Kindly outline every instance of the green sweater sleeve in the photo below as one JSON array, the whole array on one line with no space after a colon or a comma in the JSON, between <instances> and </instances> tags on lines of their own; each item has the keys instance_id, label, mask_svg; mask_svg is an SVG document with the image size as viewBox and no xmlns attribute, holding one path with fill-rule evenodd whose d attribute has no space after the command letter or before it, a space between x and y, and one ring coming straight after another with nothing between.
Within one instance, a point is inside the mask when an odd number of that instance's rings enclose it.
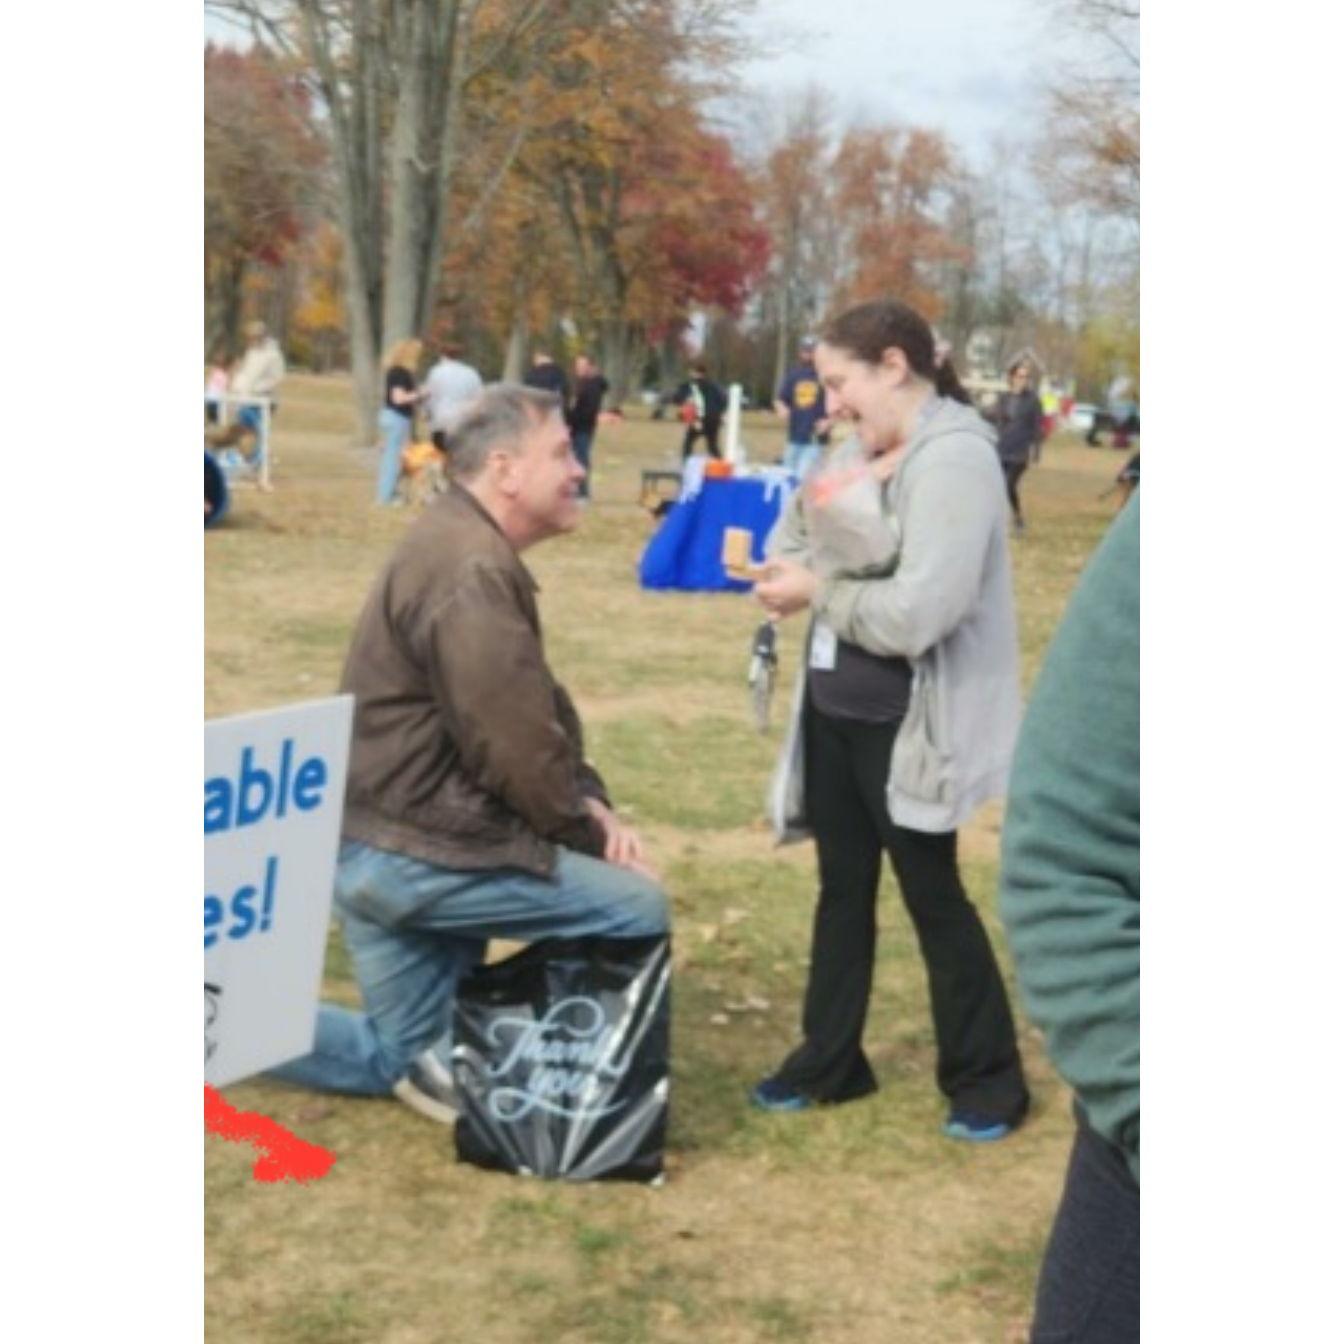
<instances>
[{"instance_id":1,"label":"green sweater sleeve","mask_svg":"<svg viewBox=\"0 0 1344 1344\"><path fill-rule=\"evenodd\" d=\"M1050 1058L1077 1094L1094 1129L1121 1149L1138 1180L1140 1142L1139 1059L1140 812L1139 793L1139 505L1137 493L1104 539L1085 571L1045 659L1022 726L1013 766L1003 837L1000 904L1027 1011L1044 1032Z\"/></svg>"}]
</instances>

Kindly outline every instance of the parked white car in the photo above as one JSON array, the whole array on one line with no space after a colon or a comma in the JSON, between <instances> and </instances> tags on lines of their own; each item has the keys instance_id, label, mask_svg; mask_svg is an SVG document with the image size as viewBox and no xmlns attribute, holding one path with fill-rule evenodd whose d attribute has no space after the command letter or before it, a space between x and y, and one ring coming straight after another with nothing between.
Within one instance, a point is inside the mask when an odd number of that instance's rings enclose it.
<instances>
[{"instance_id":1,"label":"parked white car","mask_svg":"<svg viewBox=\"0 0 1344 1344\"><path fill-rule=\"evenodd\" d=\"M1086 435L1092 428L1100 408L1095 405L1087 403L1076 403L1072 408L1068 420L1068 428Z\"/></svg>"}]
</instances>

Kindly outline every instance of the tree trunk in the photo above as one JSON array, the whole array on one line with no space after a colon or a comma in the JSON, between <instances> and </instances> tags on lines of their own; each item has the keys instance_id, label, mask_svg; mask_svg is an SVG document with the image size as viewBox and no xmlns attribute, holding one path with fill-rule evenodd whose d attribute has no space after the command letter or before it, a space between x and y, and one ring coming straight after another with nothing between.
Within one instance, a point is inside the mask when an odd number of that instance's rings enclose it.
<instances>
[{"instance_id":1,"label":"tree trunk","mask_svg":"<svg viewBox=\"0 0 1344 1344\"><path fill-rule=\"evenodd\" d=\"M397 35L399 80L392 136L391 234L387 266L388 277L384 313L384 338L388 343L425 333L432 314L442 245L442 211L456 146L455 118L461 110L461 73L458 0L405 0L408 7Z\"/></svg>"},{"instance_id":2,"label":"tree trunk","mask_svg":"<svg viewBox=\"0 0 1344 1344\"><path fill-rule=\"evenodd\" d=\"M338 190L338 216L344 247L346 298L357 417L356 441L363 446L377 440L376 420L381 394L378 365L382 341L382 140L380 85L385 54L379 22L370 0L351 0L351 45L338 62L326 13L316 0L300 0L304 40L327 106Z\"/></svg>"},{"instance_id":3,"label":"tree trunk","mask_svg":"<svg viewBox=\"0 0 1344 1344\"><path fill-rule=\"evenodd\" d=\"M780 387L788 370L790 349L790 305L789 300L790 282L786 279L779 289L779 308L773 384L772 389Z\"/></svg>"},{"instance_id":4,"label":"tree trunk","mask_svg":"<svg viewBox=\"0 0 1344 1344\"><path fill-rule=\"evenodd\" d=\"M482 0L349 0L337 8L323 0L296 0L302 19L304 41L326 104L338 188L340 225L345 248L347 304L361 442L372 442L381 398L380 357L389 344L425 333L433 311L443 239L443 203L456 152L471 30ZM549 8L547 0L531 0L516 7L503 35L492 34L493 47L481 69L507 58L531 37ZM391 153L386 249L384 245L384 154Z\"/></svg>"},{"instance_id":5,"label":"tree trunk","mask_svg":"<svg viewBox=\"0 0 1344 1344\"><path fill-rule=\"evenodd\" d=\"M244 255L236 254L225 264L216 290L217 310L207 345L207 355L222 345L236 359L241 353L241 335L243 291L248 262Z\"/></svg>"},{"instance_id":6,"label":"tree trunk","mask_svg":"<svg viewBox=\"0 0 1344 1344\"><path fill-rule=\"evenodd\" d=\"M629 396L629 363L630 333L628 324L620 317L604 318L600 325L599 332L601 368L610 385L609 406L620 406Z\"/></svg>"},{"instance_id":7,"label":"tree trunk","mask_svg":"<svg viewBox=\"0 0 1344 1344\"><path fill-rule=\"evenodd\" d=\"M521 382L525 372L525 365L529 336L529 327L525 308L521 302L516 306L510 332L501 380L509 382Z\"/></svg>"}]
</instances>

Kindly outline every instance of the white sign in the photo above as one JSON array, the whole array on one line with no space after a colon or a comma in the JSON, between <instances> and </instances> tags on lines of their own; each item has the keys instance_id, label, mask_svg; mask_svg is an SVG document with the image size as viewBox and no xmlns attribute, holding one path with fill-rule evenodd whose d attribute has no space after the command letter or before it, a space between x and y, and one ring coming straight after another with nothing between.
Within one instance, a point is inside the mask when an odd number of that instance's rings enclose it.
<instances>
[{"instance_id":1,"label":"white sign","mask_svg":"<svg viewBox=\"0 0 1344 1344\"><path fill-rule=\"evenodd\" d=\"M740 383L732 383L728 390L726 457L728 461L739 467L745 464L746 456L741 437L742 388Z\"/></svg>"},{"instance_id":2,"label":"white sign","mask_svg":"<svg viewBox=\"0 0 1344 1344\"><path fill-rule=\"evenodd\" d=\"M205 1076L209 1084L220 1087L307 1053L312 1047L343 807L353 699L348 695L211 721L205 724L204 836L205 840Z\"/></svg>"}]
</instances>

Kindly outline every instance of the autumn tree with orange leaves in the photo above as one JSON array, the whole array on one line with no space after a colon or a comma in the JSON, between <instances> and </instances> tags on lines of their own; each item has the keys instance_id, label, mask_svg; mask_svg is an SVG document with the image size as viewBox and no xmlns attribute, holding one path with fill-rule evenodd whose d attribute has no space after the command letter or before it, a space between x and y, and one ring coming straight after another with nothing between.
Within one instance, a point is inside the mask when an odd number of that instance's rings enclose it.
<instances>
[{"instance_id":1,"label":"autumn tree with orange leaves","mask_svg":"<svg viewBox=\"0 0 1344 1344\"><path fill-rule=\"evenodd\" d=\"M708 307L739 313L766 260L769 238L756 216L752 183L726 140L707 131L697 105L715 86L717 64L733 50L724 25L742 6L722 0L630 1L599 6L601 19L514 78L505 70L468 112L473 152L459 179L460 204L452 212L469 222L445 260L441 322L484 320L495 343L504 347L505 376L519 374L527 346L562 324L597 355L618 399L624 395L646 349L683 328L693 310Z\"/></svg>"},{"instance_id":2,"label":"autumn tree with orange leaves","mask_svg":"<svg viewBox=\"0 0 1344 1344\"><path fill-rule=\"evenodd\" d=\"M237 350L247 282L253 271L278 269L317 221L325 152L312 121L308 95L297 73L260 51L242 52L207 46L204 53L205 100L204 155L206 312L206 345Z\"/></svg>"},{"instance_id":3,"label":"autumn tree with orange leaves","mask_svg":"<svg viewBox=\"0 0 1344 1344\"><path fill-rule=\"evenodd\" d=\"M883 294L901 298L933 322L941 315L945 303L938 290L939 266L963 252L949 232L946 220L954 169L949 149L940 134L920 129L853 129L843 137L830 171L834 181L833 209L843 225L842 264L832 302L837 307Z\"/></svg>"}]
</instances>

